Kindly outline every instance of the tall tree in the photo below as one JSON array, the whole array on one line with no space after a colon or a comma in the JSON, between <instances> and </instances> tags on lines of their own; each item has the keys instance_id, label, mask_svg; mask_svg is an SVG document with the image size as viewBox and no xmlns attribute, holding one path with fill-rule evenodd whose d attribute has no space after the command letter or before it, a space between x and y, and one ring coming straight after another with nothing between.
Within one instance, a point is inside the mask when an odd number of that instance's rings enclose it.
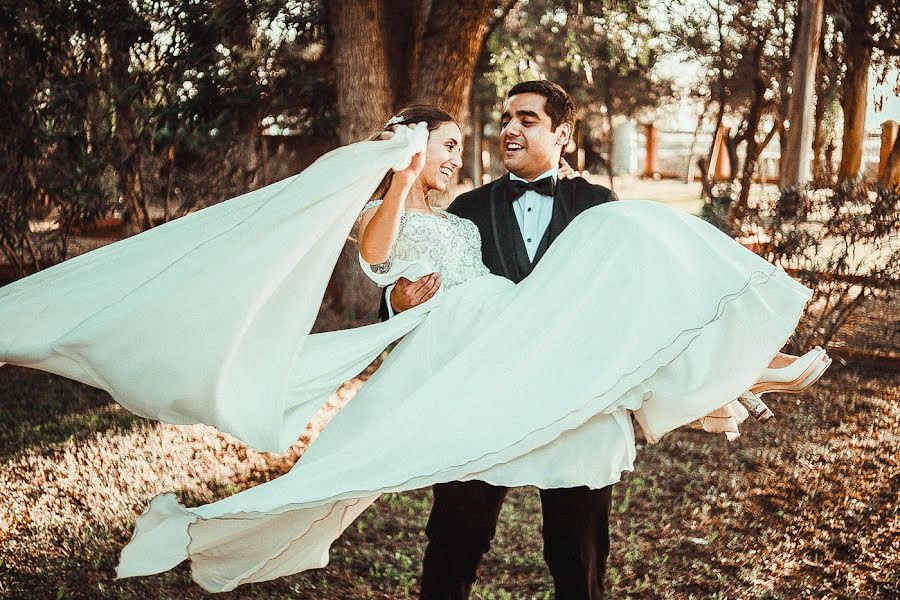
<instances>
[{"instance_id":1,"label":"tall tree","mask_svg":"<svg viewBox=\"0 0 900 600\"><path fill-rule=\"evenodd\" d=\"M496 28L487 44L482 66L486 77L479 77L480 113L496 114L499 99L516 82L542 76L562 85L572 96L577 108L574 146L578 152L571 163L583 170L586 158L592 158L609 173L613 119L623 117L635 119L647 114L673 95L672 82L655 71L657 64L667 48L650 13L651 3L643 0L570 2L554 0L524 0L510 7L509 14L502 26Z\"/></svg>"},{"instance_id":2,"label":"tall tree","mask_svg":"<svg viewBox=\"0 0 900 600\"><path fill-rule=\"evenodd\" d=\"M837 123L840 112L840 88L844 69L843 48L839 33L835 26L834 19L831 15L826 15L823 21L823 30L820 41L816 71L813 137L812 142L812 181L829 186L833 175L833 167L831 159L825 155L836 147Z\"/></svg>"},{"instance_id":3,"label":"tall tree","mask_svg":"<svg viewBox=\"0 0 900 600\"><path fill-rule=\"evenodd\" d=\"M342 144L357 141L377 129L394 111L411 102L437 104L464 122L474 68L495 0L329 0L328 5L334 58L337 100L338 134ZM325 297L333 309L349 317L360 317L373 313L377 305L378 290L358 268L356 241L351 237L343 251Z\"/></svg>"},{"instance_id":4,"label":"tall tree","mask_svg":"<svg viewBox=\"0 0 900 600\"><path fill-rule=\"evenodd\" d=\"M823 15L824 0L803 0L800 15L801 24L796 36L797 49L792 60L792 86L788 117L790 125L787 131L786 155L781 160L781 178L780 185L782 189L794 188L807 183L810 175L810 160L813 123L813 99L815 71L817 65Z\"/></svg>"},{"instance_id":5,"label":"tall tree","mask_svg":"<svg viewBox=\"0 0 900 600\"><path fill-rule=\"evenodd\" d=\"M869 74L873 70L878 83L884 82L891 69L900 65L900 3L895 0L832 0L832 14L838 29L842 34L846 67L842 85L841 104L843 111L844 123L841 160L838 172L839 179L844 180L856 177L860 174L865 136L865 127ZM898 80L893 93L900 94L900 78Z\"/></svg>"},{"instance_id":6,"label":"tall tree","mask_svg":"<svg viewBox=\"0 0 900 600\"><path fill-rule=\"evenodd\" d=\"M393 110L394 100L386 52L386 34L384 4L382 0L331 0L328 4L333 47L336 93L336 105L339 122L337 130L342 145L361 139L371 132L376 124Z\"/></svg>"},{"instance_id":7,"label":"tall tree","mask_svg":"<svg viewBox=\"0 0 900 600\"><path fill-rule=\"evenodd\" d=\"M404 105L413 102L436 104L460 118L467 105L474 67L495 0L331 0L328 4L335 60L339 138L345 143L359 139Z\"/></svg>"},{"instance_id":8,"label":"tall tree","mask_svg":"<svg viewBox=\"0 0 900 600\"><path fill-rule=\"evenodd\" d=\"M729 218L731 226L738 227L745 217L752 183L757 173L760 154L781 130L781 125L787 117L791 60L795 51L794 34L797 16L795 3L708 1L705 6L682 0L669 15L670 34L677 48L689 58L699 62L705 71L700 85L706 92L707 100L716 109L715 128L719 127L728 115L739 124L725 140L732 169L730 182L738 181L737 199L732 203ZM713 173L706 172L704 191L710 191ZM743 145L743 161L738 160Z\"/></svg>"},{"instance_id":9,"label":"tall tree","mask_svg":"<svg viewBox=\"0 0 900 600\"><path fill-rule=\"evenodd\" d=\"M846 72L843 81L841 103L843 111L844 125L842 139L842 153L838 176L841 180L854 178L860 173L865 132L868 81L872 50L871 45L865 40L872 14L872 1L853 2L854 7L845 14L844 42L846 46Z\"/></svg>"}]
</instances>

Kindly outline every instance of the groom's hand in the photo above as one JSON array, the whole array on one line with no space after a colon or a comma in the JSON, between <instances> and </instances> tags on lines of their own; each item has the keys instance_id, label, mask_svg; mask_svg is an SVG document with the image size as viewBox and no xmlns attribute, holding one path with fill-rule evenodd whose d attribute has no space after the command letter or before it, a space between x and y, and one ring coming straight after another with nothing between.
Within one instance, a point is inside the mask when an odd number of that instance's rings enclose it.
<instances>
[{"instance_id":1,"label":"groom's hand","mask_svg":"<svg viewBox=\"0 0 900 600\"><path fill-rule=\"evenodd\" d=\"M390 298L390 302L395 314L414 307L432 298L439 288L441 283L440 273L432 273L416 280L412 281L404 277L400 277L391 291Z\"/></svg>"}]
</instances>

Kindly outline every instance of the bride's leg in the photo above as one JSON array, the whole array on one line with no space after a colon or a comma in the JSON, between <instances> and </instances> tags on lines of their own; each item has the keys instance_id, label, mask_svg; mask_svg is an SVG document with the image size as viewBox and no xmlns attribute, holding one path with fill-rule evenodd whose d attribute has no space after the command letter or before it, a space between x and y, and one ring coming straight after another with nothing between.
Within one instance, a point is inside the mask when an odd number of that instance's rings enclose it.
<instances>
[{"instance_id":1,"label":"bride's leg","mask_svg":"<svg viewBox=\"0 0 900 600\"><path fill-rule=\"evenodd\" d=\"M779 352L772 360L767 367L774 369L786 367L791 364L799 358L798 356L783 353Z\"/></svg>"}]
</instances>

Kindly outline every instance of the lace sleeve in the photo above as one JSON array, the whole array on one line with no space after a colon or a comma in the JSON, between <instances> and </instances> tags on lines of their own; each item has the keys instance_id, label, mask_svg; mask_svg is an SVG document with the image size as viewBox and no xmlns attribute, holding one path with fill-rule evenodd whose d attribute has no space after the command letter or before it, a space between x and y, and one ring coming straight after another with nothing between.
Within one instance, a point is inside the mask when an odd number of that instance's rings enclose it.
<instances>
[{"instance_id":1,"label":"lace sleeve","mask_svg":"<svg viewBox=\"0 0 900 600\"><path fill-rule=\"evenodd\" d=\"M374 273L385 274L389 272L391 265L391 259L389 258L386 262L370 265L369 266ZM378 199L367 202L360 213L360 217L367 211L371 209L380 206L384 200Z\"/></svg>"}]
</instances>

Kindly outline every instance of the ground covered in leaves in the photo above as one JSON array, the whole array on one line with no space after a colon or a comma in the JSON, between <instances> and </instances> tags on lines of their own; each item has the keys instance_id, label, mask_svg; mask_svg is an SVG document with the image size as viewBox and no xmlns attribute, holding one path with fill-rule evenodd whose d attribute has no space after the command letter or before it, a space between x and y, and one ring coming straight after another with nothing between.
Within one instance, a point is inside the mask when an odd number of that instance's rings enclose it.
<instances>
[{"instance_id":1,"label":"ground covered in leaves","mask_svg":"<svg viewBox=\"0 0 900 600\"><path fill-rule=\"evenodd\" d=\"M767 396L779 419L764 425L746 423L745 434L734 443L694 430L676 431L654 446L640 445L637 469L615 487L608 589L612 598L884 598L900 596L900 456L900 374L836 364L814 390L799 396ZM113 577L119 551L129 538L134 521L154 494L173 490L188 505L209 502L284 473L299 456L308 435L284 458L256 453L209 428L160 425L130 416L97 390L44 373L6 366L0 375L0 598L211 598L190 581L188 564L163 575L118 581ZM333 548L331 564L324 569L267 583L245 586L215 598L384 599L415 597L425 540L423 530L430 505L430 491L385 496L351 526ZM474 598L552 598L551 583L541 552L538 495L533 488L511 492L503 510L497 538L482 566ZM353 381L341 391L345 401L361 382Z\"/></svg>"}]
</instances>

